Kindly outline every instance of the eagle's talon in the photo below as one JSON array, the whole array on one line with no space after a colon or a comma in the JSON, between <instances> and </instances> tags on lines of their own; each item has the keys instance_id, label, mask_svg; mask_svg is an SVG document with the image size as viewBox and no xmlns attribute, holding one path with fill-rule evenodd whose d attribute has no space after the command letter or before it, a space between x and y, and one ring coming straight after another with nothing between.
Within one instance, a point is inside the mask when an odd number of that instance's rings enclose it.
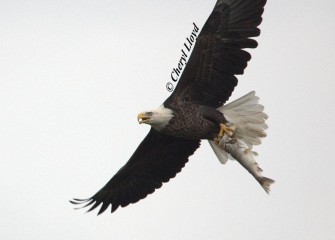
<instances>
[{"instance_id":1,"label":"eagle's talon","mask_svg":"<svg viewBox=\"0 0 335 240\"><path fill-rule=\"evenodd\" d=\"M222 138L223 137L225 133L230 137L233 136L234 132L234 130L237 128L233 125L234 126L228 126L224 124L220 124L220 131L218 135L219 135L219 138Z\"/></svg>"}]
</instances>

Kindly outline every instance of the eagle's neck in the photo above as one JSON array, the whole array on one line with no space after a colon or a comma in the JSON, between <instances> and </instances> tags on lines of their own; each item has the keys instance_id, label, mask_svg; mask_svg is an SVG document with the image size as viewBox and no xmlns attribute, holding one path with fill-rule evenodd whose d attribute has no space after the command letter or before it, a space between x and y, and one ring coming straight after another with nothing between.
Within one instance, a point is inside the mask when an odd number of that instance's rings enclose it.
<instances>
[{"instance_id":1,"label":"eagle's neck","mask_svg":"<svg viewBox=\"0 0 335 240\"><path fill-rule=\"evenodd\" d=\"M168 124L169 122L173 117L173 112L171 109L167 108L163 105L162 105L154 111L154 121L150 124L155 130L160 131L164 129Z\"/></svg>"}]
</instances>

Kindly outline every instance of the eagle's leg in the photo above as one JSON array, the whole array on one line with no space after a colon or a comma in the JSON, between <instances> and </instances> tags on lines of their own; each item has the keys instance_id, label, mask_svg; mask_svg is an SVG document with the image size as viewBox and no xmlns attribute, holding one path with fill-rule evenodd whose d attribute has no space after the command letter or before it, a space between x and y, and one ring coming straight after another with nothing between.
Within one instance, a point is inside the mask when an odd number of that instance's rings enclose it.
<instances>
[{"instance_id":1,"label":"eagle's leg","mask_svg":"<svg viewBox=\"0 0 335 240\"><path fill-rule=\"evenodd\" d=\"M236 130L236 126L229 123L221 112L217 111L216 109L205 106L201 106L198 110L200 112L203 117L213 122L216 126L219 125L219 129L220 129L218 134L213 140L218 143L219 143L225 133L230 137L234 134L234 130Z\"/></svg>"},{"instance_id":2,"label":"eagle's leg","mask_svg":"<svg viewBox=\"0 0 335 240\"><path fill-rule=\"evenodd\" d=\"M229 137L231 137L234 133L235 128L236 130L236 126L232 125L233 126L228 126L225 124L222 123L218 126L220 126L220 130L218 135L220 139L221 138L223 137L226 132Z\"/></svg>"},{"instance_id":3,"label":"eagle's leg","mask_svg":"<svg viewBox=\"0 0 335 240\"><path fill-rule=\"evenodd\" d=\"M220 143L223 138L226 133L228 135L228 139L235 139L233 138L232 138L236 129L236 125L225 125L230 123L227 122L226 124L223 123L219 124L220 128L220 130L216 137L213 139L216 144L220 146Z\"/></svg>"}]
</instances>

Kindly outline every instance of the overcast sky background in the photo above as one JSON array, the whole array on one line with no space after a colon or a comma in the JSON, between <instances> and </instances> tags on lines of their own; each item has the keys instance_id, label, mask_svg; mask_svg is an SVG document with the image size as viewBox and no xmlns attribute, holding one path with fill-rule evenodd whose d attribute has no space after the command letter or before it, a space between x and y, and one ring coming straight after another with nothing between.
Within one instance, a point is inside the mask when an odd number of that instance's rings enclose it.
<instances>
[{"instance_id":1,"label":"overcast sky background","mask_svg":"<svg viewBox=\"0 0 335 240\"><path fill-rule=\"evenodd\" d=\"M304 0L268 1L261 27L262 33L258 39L259 47L251 52L253 57L232 98L236 99L252 90L256 91L269 116L268 137L255 149L259 154L258 161L265 175L277 180L269 197L250 174L234 161L222 166L205 140L180 174L154 193L136 204L96 217L97 211L85 215L84 210L74 211L68 200L74 197L86 198L98 191L129 158L149 130L149 126L138 125L136 118L138 112L158 107L170 94L165 88L173 68L177 66L185 38L191 34L193 21L201 28L215 5L216 0L206 1L72 0L49 1L43 0L17 1L1 0L0 5L0 202L0 238L6 240L16 239L81 240L98 239L263 239L280 240L284 239L325 240L335 239L335 182L334 110L335 70L333 62L335 58L335 4L333 0L314 1Z\"/></svg>"}]
</instances>

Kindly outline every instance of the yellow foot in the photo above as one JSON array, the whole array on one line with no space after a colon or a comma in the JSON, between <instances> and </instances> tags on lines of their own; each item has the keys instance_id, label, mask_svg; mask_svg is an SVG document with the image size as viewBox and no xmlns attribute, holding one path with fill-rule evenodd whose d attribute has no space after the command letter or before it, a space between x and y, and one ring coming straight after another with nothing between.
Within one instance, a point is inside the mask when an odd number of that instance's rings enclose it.
<instances>
[{"instance_id":1,"label":"yellow foot","mask_svg":"<svg viewBox=\"0 0 335 240\"><path fill-rule=\"evenodd\" d=\"M221 138L223 137L225 133L230 137L234 134L234 129L235 131L236 127L235 125L231 126L228 126L224 124L220 124L220 131L218 135L220 139Z\"/></svg>"}]
</instances>

